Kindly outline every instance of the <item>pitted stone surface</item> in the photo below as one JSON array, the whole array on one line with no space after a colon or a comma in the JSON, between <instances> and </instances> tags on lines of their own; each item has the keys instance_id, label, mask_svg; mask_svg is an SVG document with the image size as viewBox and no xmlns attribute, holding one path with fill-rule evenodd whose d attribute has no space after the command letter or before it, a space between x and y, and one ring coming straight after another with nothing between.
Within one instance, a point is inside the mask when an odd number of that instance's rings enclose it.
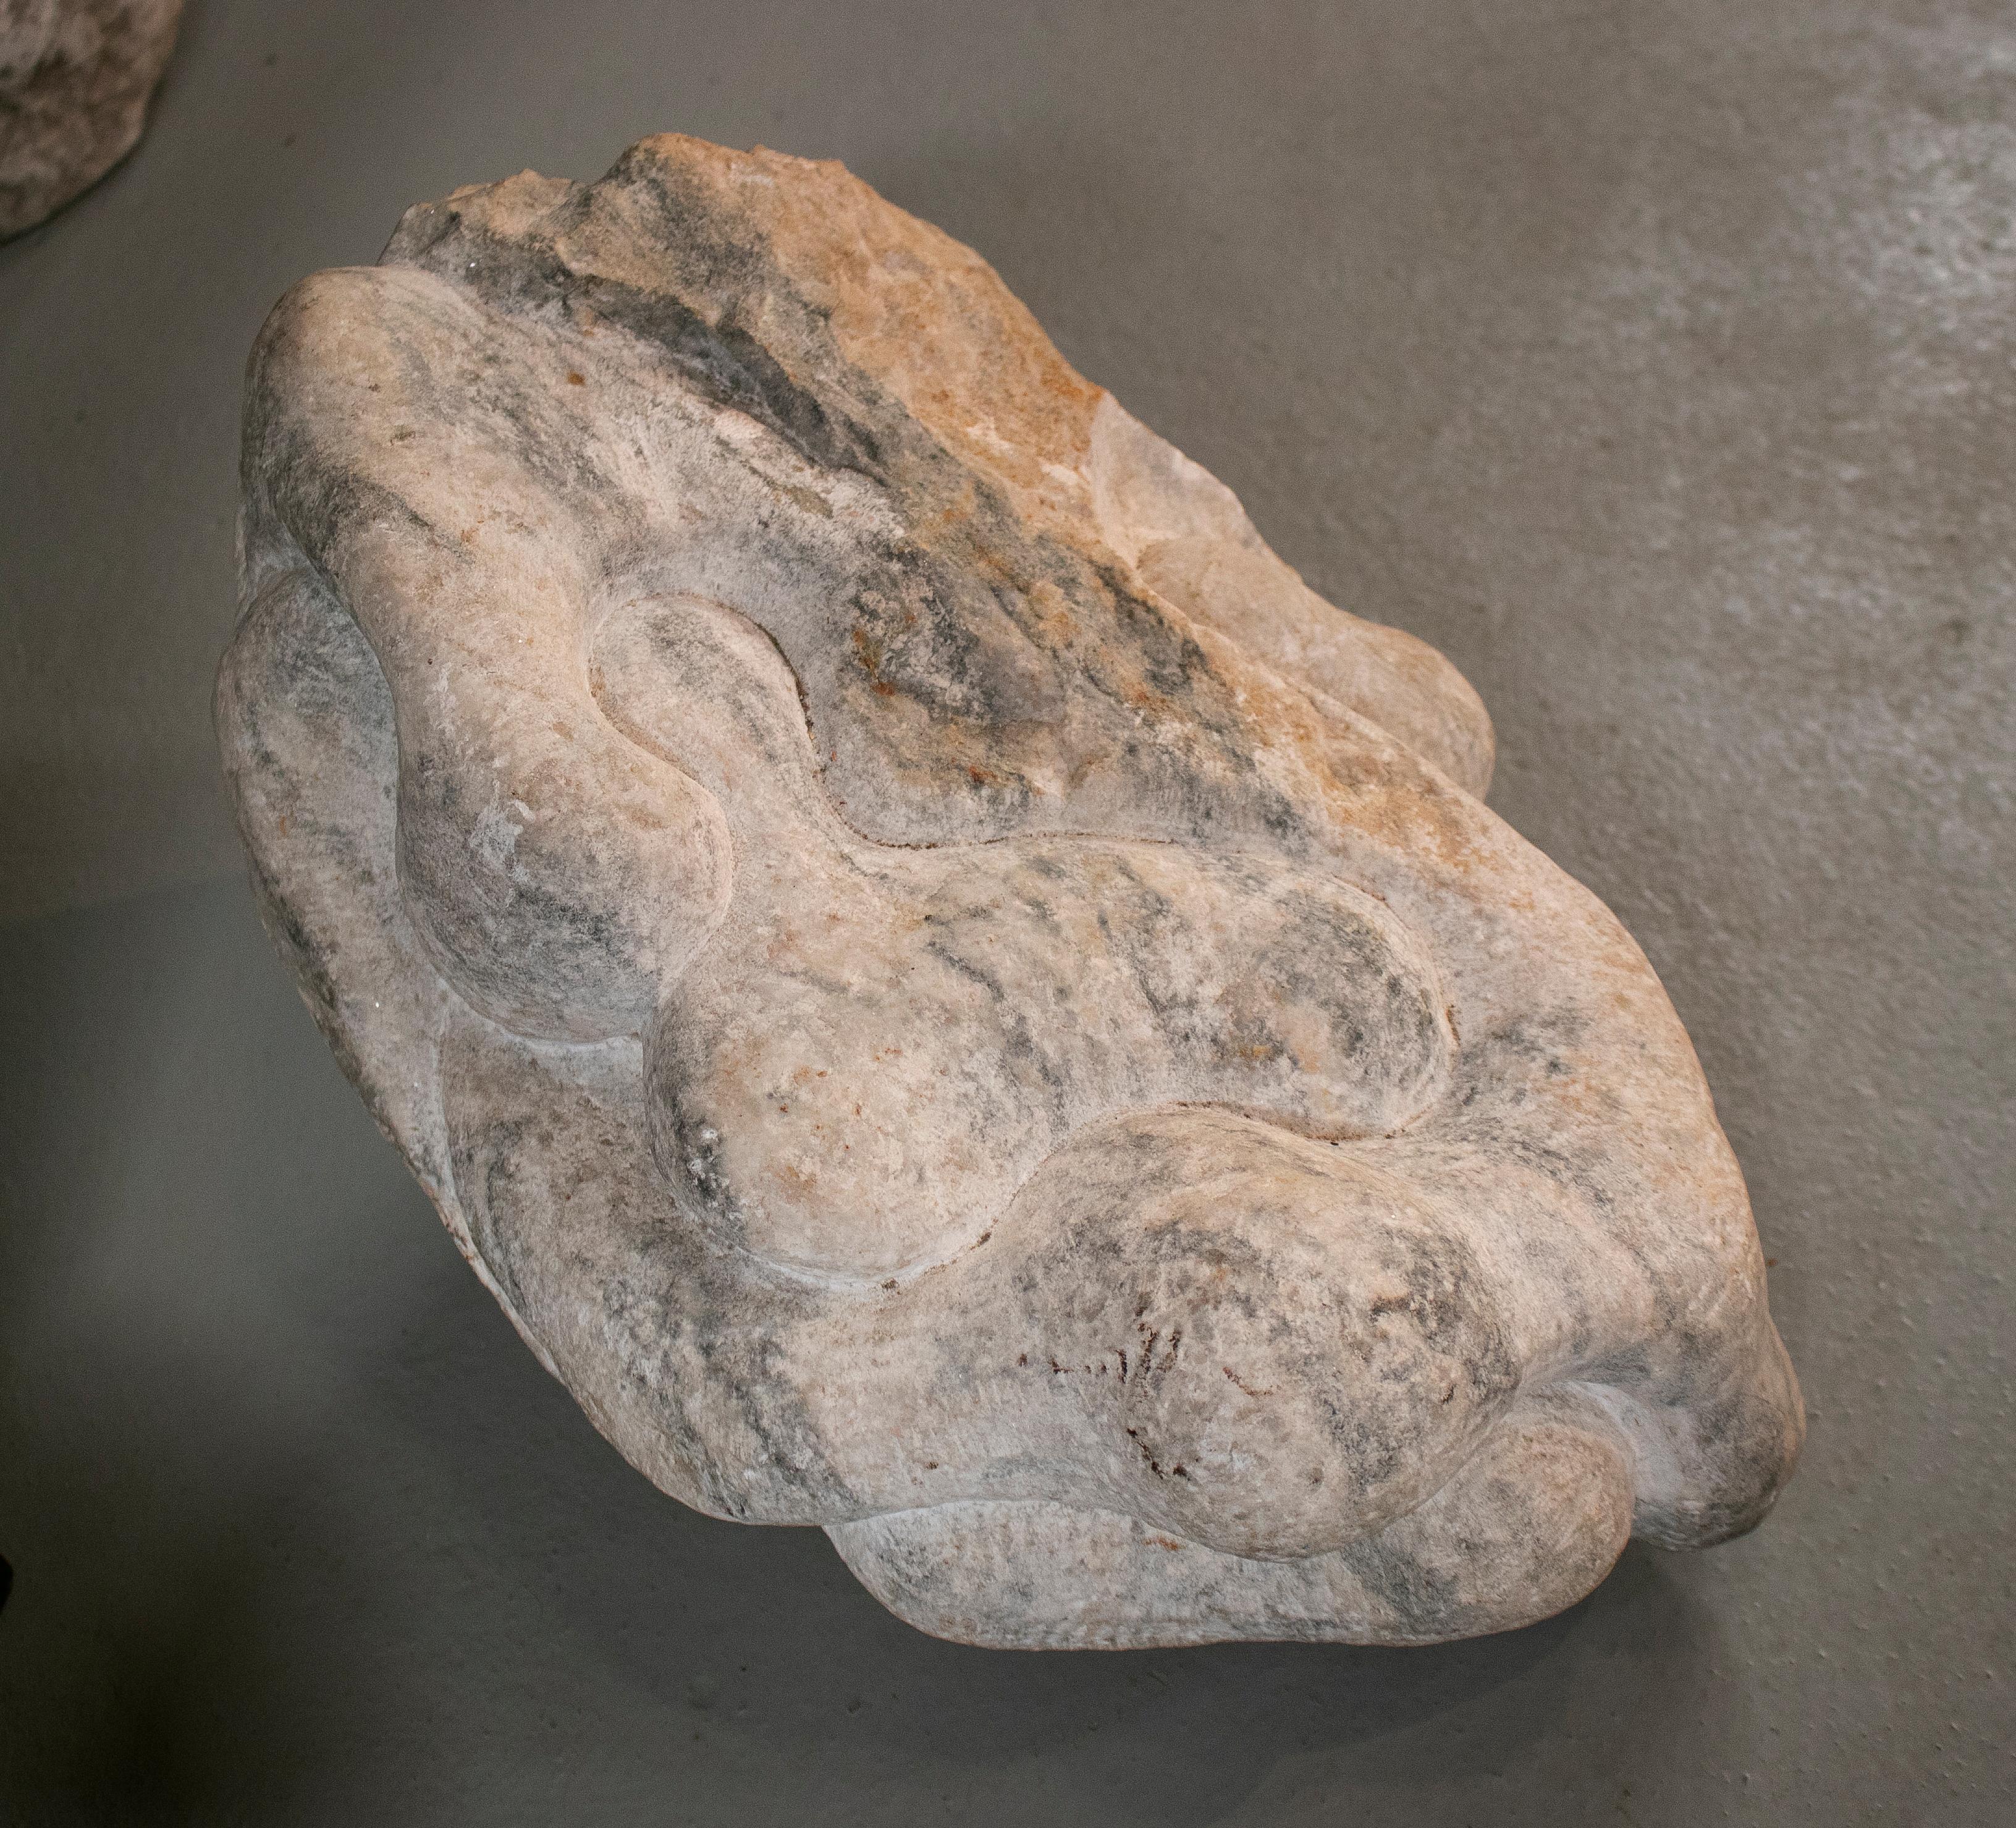
<instances>
[{"instance_id":1,"label":"pitted stone surface","mask_svg":"<svg viewBox=\"0 0 2016 1828\"><path fill-rule=\"evenodd\" d=\"M923 1629L990 1645L1136 1645L1259 1636L1413 1642L1507 1628L1565 1606L1600 1579L1630 1534L1689 1547L1755 1523L1791 1466L1802 1425L1742 1185L1687 1040L1647 963L1607 910L1484 808L1492 738L1475 694L1431 649L1324 604L1263 545L1233 496L1070 369L981 259L831 166L668 137L642 142L594 186L522 176L409 211L378 267L317 275L277 308L254 355L245 432L243 617L218 687L221 740L270 926L347 1069L521 1333L621 1451L665 1491L719 1516L823 1526L871 1590Z\"/></svg>"},{"instance_id":2,"label":"pitted stone surface","mask_svg":"<svg viewBox=\"0 0 2016 1828\"><path fill-rule=\"evenodd\" d=\"M96 182L131 150L143 129L148 104L173 49L183 0L0 0L0 240L32 228Z\"/></svg>"}]
</instances>

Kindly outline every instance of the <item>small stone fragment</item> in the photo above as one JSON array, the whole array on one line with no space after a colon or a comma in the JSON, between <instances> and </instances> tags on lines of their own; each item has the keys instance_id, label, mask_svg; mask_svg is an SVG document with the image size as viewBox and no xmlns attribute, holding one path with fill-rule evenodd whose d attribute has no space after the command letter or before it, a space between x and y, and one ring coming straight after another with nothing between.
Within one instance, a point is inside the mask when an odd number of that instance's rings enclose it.
<instances>
[{"instance_id":1,"label":"small stone fragment","mask_svg":"<svg viewBox=\"0 0 2016 1828\"><path fill-rule=\"evenodd\" d=\"M142 134L149 102L172 52L183 0L0 0L0 240L18 234L41 222L95 183L131 151Z\"/></svg>"}]
</instances>

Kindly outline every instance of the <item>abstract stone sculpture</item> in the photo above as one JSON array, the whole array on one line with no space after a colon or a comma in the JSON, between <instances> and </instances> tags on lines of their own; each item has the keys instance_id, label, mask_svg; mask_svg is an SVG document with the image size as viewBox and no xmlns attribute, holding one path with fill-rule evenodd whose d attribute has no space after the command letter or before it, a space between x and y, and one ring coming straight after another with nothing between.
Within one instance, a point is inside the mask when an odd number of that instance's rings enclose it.
<instances>
[{"instance_id":1,"label":"abstract stone sculpture","mask_svg":"<svg viewBox=\"0 0 2016 1828\"><path fill-rule=\"evenodd\" d=\"M183 0L0 0L0 240L33 227L98 181L131 150L142 131L149 100L161 78L175 43Z\"/></svg>"},{"instance_id":2,"label":"abstract stone sculpture","mask_svg":"<svg viewBox=\"0 0 2016 1828\"><path fill-rule=\"evenodd\" d=\"M251 362L243 463L243 615L219 682L221 741L268 918L326 1033L488 1287L604 1433L663 1490L718 1517L823 1526L871 1592L926 1631L990 1646L1130 1646L1260 1637L1415 1642L1497 1630L1553 1613L1599 1582L1633 1531L1666 1546L1706 1545L1754 1525L1788 1473L1803 1426L1741 1181L1686 1036L1648 964L1610 913L1483 807L1492 739L1474 694L1432 650L1323 603L1262 543L1231 494L1071 370L982 260L831 165L668 137L643 142L591 187L526 175L409 211L378 267L316 275L275 310Z\"/></svg>"}]
</instances>

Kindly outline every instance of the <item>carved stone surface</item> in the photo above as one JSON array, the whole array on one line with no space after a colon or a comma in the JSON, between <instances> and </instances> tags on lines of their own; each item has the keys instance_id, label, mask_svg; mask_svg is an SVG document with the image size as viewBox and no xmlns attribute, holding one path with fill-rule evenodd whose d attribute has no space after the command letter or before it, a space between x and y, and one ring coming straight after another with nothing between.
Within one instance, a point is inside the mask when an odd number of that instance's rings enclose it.
<instances>
[{"instance_id":1,"label":"carved stone surface","mask_svg":"<svg viewBox=\"0 0 2016 1828\"><path fill-rule=\"evenodd\" d=\"M1322 602L1263 545L1231 494L1071 370L982 260L831 165L668 137L642 142L593 186L523 175L409 211L377 267L318 274L276 308L253 359L245 428L243 617L219 680L221 742L269 924L329 1039L488 1287L604 1433L664 1491L721 1517L823 1526L871 1591L925 1630L988 1645L1129 1646L1260 1636L1415 1642L1505 1628L1559 1610L1601 1580L1629 1534L1690 1547L1754 1525L1788 1473L1803 1426L1741 1179L1687 1039L1648 964L1610 913L1484 807L1492 736L1475 694L1431 649Z\"/></svg>"},{"instance_id":2,"label":"carved stone surface","mask_svg":"<svg viewBox=\"0 0 2016 1828\"><path fill-rule=\"evenodd\" d=\"M148 104L173 49L183 0L0 0L0 240L32 228L96 182L131 150L142 132Z\"/></svg>"}]
</instances>

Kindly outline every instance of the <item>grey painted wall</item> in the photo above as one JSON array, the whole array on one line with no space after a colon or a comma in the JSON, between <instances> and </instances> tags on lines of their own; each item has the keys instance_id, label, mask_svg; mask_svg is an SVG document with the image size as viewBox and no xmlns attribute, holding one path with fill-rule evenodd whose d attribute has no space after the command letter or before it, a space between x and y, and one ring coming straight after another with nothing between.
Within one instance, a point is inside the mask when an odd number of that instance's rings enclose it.
<instances>
[{"instance_id":1,"label":"grey painted wall","mask_svg":"<svg viewBox=\"0 0 2016 1828\"><path fill-rule=\"evenodd\" d=\"M0 1628L0 1812L45 1820L1139 1823L2006 1822L2012 1797L2011 1337L2016 635L2016 28L2006 4L1373 4L538 5L196 0L150 135L125 169L0 257L0 1545L19 1571ZM1267 1647L1071 1660L990 1656L929 1642L881 1616L815 1534L737 1531L685 1514L623 1468L509 1336L342 1083L252 924L213 772L206 698L229 618L239 364L272 299L309 269L372 258L405 203L522 167L592 176L638 134L661 128L833 157L988 254L1078 364L1240 492L1264 532L1328 595L1437 642L1480 687L1500 730L1498 809L1618 908L1673 990L1752 1183L1780 1321L1813 1403L1808 1463L1759 1535L1695 1559L1638 1552L1584 1607L1516 1638L1398 1655Z\"/></svg>"}]
</instances>

